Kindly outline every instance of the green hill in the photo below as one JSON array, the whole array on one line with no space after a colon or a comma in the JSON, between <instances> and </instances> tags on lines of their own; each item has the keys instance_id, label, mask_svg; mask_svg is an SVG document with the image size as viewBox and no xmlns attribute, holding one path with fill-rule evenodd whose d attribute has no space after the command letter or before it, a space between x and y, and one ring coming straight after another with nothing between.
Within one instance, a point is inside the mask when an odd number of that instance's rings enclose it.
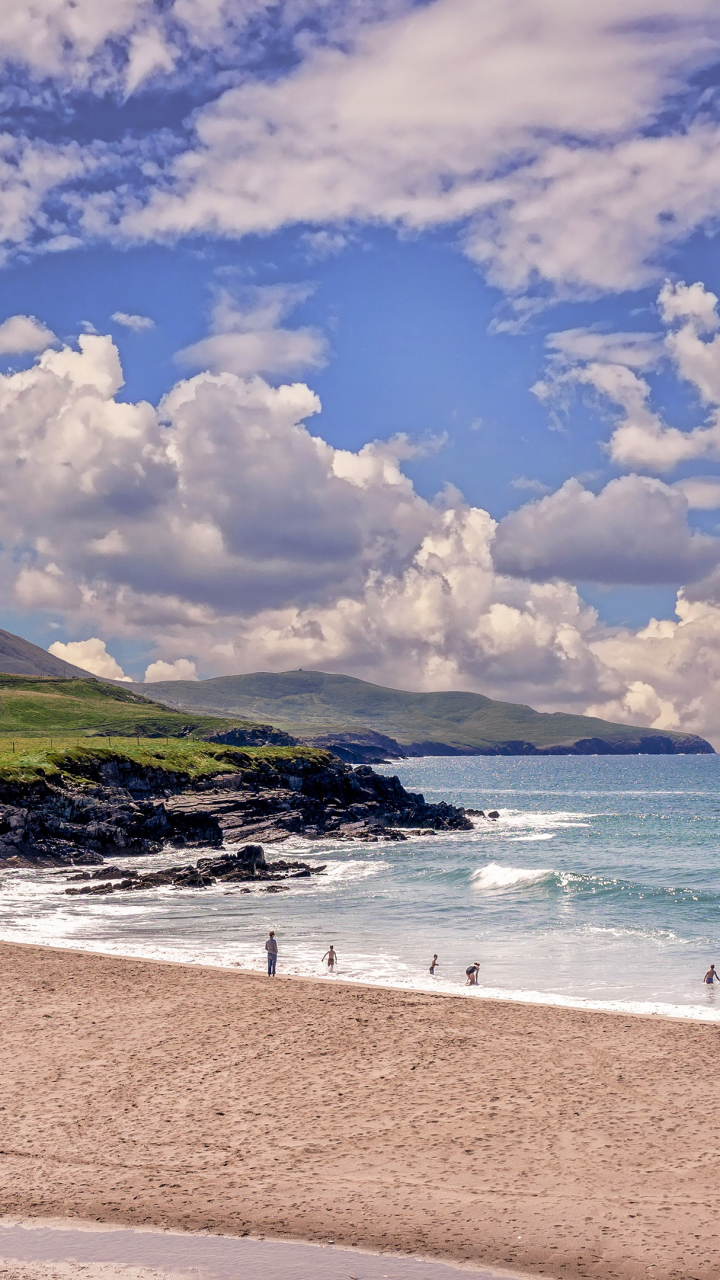
<instances>
[{"instance_id":1,"label":"green hill","mask_svg":"<svg viewBox=\"0 0 720 1280\"><path fill-rule=\"evenodd\" d=\"M600 719L562 713L540 713L525 705L496 701L476 693L458 692L417 693L386 688L347 676L298 670L278 673L261 672L191 682L175 681L133 687L187 712L258 718L305 739L324 738L322 745L332 745L332 735L381 734L403 746L408 754L487 753L523 754L539 750L560 753L713 753L711 745L697 736L610 723Z\"/></svg>"},{"instance_id":2,"label":"green hill","mask_svg":"<svg viewBox=\"0 0 720 1280\"><path fill-rule=\"evenodd\" d=\"M100 681L90 676L86 678L41 678L0 673L0 736L21 738L82 736L121 737L180 737L199 736L237 726L237 718L217 717L206 714L191 714L163 707L128 688ZM242 724L243 729L257 726Z\"/></svg>"}]
</instances>

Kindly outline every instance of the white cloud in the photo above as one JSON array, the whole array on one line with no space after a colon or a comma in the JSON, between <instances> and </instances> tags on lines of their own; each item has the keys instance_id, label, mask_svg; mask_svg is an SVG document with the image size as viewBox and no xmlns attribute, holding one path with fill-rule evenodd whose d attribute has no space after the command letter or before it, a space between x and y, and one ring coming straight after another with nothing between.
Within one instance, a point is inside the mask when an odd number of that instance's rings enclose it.
<instances>
[{"instance_id":1,"label":"white cloud","mask_svg":"<svg viewBox=\"0 0 720 1280\"><path fill-rule=\"evenodd\" d=\"M543 401L565 403L571 388L588 387L619 409L618 418L607 447L610 458L619 466L668 473L682 463L696 459L720 457L720 334L714 332L720 325L716 310L717 298L700 283L691 285L665 283L658 298L660 313L666 327L664 334L638 336L638 344L628 343L628 334L602 334L598 343L595 334L574 330L552 336L549 343L551 351L547 376L532 389ZM690 385L696 396L712 410L701 425L686 431L667 425L652 407L651 385L636 370L655 368L662 358L670 363L677 376Z\"/></svg>"},{"instance_id":2,"label":"white cloud","mask_svg":"<svg viewBox=\"0 0 720 1280\"><path fill-rule=\"evenodd\" d=\"M510 485L517 490L529 492L544 495L550 492L550 487L538 479L521 476L512 480Z\"/></svg>"},{"instance_id":3,"label":"white cloud","mask_svg":"<svg viewBox=\"0 0 720 1280\"><path fill-rule=\"evenodd\" d=\"M330 231L323 229L316 232L308 232L303 234L301 239L308 252L308 257L312 260L322 260L339 254L349 244L349 237L343 233Z\"/></svg>"},{"instance_id":4,"label":"white cloud","mask_svg":"<svg viewBox=\"0 0 720 1280\"><path fill-rule=\"evenodd\" d=\"M52 144L2 132L0 136L0 266L15 248L32 247L48 250L70 247L79 241L66 238L65 228L56 222L57 208L52 216L44 207L46 199L52 195L56 201L67 185L91 172L97 167L98 159L92 147L83 149L75 143Z\"/></svg>"},{"instance_id":5,"label":"white cloud","mask_svg":"<svg viewBox=\"0 0 720 1280\"><path fill-rule=\"evenodd\" d=\"M82 149L5 139L0 146L0 230L3 187L7 186L8 244L57 251L98 235L125 242L198 234L239 236L301 225L303 245L316 257L340 251L357 223L423 230L445 225L459 228L466 252L501 286L513 293L546 281L559 294L631 289L656 278L664 254L699 227L714 226L720 199L720 130L704 107L671 113L699 70L716 62L720 45L712 0L686 0L681 12L674 0L608 0L600 7L568 0L430 0L365 0L341 7L322 0L175 0L161 9L151 0L122 0L102 13L94 0L42 0L34 6L7 0L0 56L37 76L36 94L85 89L103 95L191 85L211 100L193 116L193 136L138 137L136 148L95 143ZM238 338L233 359L229 342L216 343L203 365L244 370L259 354ZM247 64L262 66L278 26L295 57L285 74L252 73ZM96 168L107 176L105 190L66 190L67 184ZM308 358L307 352L273 350L266 358L273 364ZM2 146L23 152L24 173L2 162ZM243 79L228 89L229 52L237 53ZM496 331L512 331L520 320L496 320Z\"/></svg>"},{"instance_id":6,"label":"white cloud","mask_svg":"<svg viewBox=\"0 0 720 1280\"><path fill-rule=\"evenodd\" d=\"M33 353L43 350L55 342L55 336L49 328L31 316L19 314L10 317L0 324L0 355L10 354Z\"/></svg>"},{"instance_id":7,"label":"white cloud","mask_svg":"<svg viewBox=\"0 0 720 1280\"><path fill-rule=\"evenodd\" d=\"M46 351L30 370L0 378L0 584L5 600L62 617L94 638L108 634L155 646L147 680L258 669L315 666L411 688L467 688L553 710L609 704L636 719L674 716L681 728L720 734L720 609L713 602L713 572L680 595L679 619L637 633L609 631L568 581L539 582L497 570L492 561L497 524L449 488L433 503L418 495L400 464L416 448L404 436L354 451L335 449L302 422L320 409L314 394L302 383L273 388L260 379L208 373L178 383L158 407L116 400L123 373L110 338L84 334L77 350ZM582 526L578 544L589 557L593 535L611 552L606 523L618 521L647 576L658 573L659 549L695 574L711 539L695 541L682 524L683 494L657 481L630 477L594 497L581 489L554 495L519 512L516 531L530 515L530 537L548 557L569 503ZM90 665L93 653L63 650L77 665ZM633 573L631 548L620 546L625 571ZM536 522L543 501L552 518ZM639 700L638 683L652 690ZM634 529L623 508L636 512Z\"/></svg>"},{"instance_id":8,"label":"white cloud","mask_svg":"<svg viewBox=\"0 0 720 1280\"><path fill-rule=\"evenodd\" d=\"M112 314L111 319L122 326L137 332L151 329L155 327L155 322L148 317L121 311L117 311Z\"/></svg>"},{"instance_id":9,"label":"white cloud","mask_svg":"<svg viewBox=\"0 0 720 1280\"><path fill-rule=\"evenodd\" d=\"M105 642L96 637L87 640L64 643L58 641L50 645L48 651L56 657L83 669L101 678L128 681L132 678L126 676L118 663L107 651Z\"/></svg>"},{"instance_id":10,"label":"white cloud","mask_svg":"<svg viewBox=\"0 0 720 1280\"><path fill-rule=\"evenodd\" d=\"M242 376L258 373L275 374L296 372L304 368L320 367L326 362L327 346L325 339L316 329L308 326L292 329L281 327L278 322L309 296L312 290L306 286L275 285L246 289L239 301L226 290L219 290L213 310L210 336L178 352L175 357L177 363L185 367L206 369L212 372L229 372Z\"/></svg>"},{"instance_id":11,"label":"white cloud","mask_svg":"<svg viewBox=\"0 0 720 1280\"><path fill-rule=\"evenodd\" d=\"M655 479L631 475L612 480L597 496L573 478L553 494L527 504L500 520L493 549L493 561L500 572L546 581L555 578L611 584L667 582L679 584L704 577L720 562L720 539L689 530L686 521L688 506L684 493Z\"/></svg>"},{"instance_id":12,"label":"white cloud","mask_svg":"<svg viewBox=\"0 0 720 1280\"><path fill-rule=\"evenodd\" d=\"M138 87L154 75L161 72L171 72L179 56L179 50L170 44L161 30L155 25L150 25L144 29L134 32L129 41L127 65L125 71L125 89L128 96L134 93Z\"/></svg>"},{"instance_id":13,"label":"white cloud","mask_svg":"<svg viewBox=\"0 0 720 1280\"><path fill-rule=\"evenodd\" d=\"M704 510L712 510L720 508L720 477L700 476L692 477L676 482L674 487L684 495L689 509Z\"/></svg>"},{"instance_id":14,"label":"white cloud","mask_svg":"<svg viewBox=\"0 0 720 1280\"><path fill-rule=\"evenodd\" d=\"M148 666L145 673L144 682L149 683L171 680L197 680L198 678L195 662L184 658L180 658L171 663L161 660L157 660Z\"/></svg>"},{"instance_id":15,"label":"white cloud","mask_svg":"<svg viewBox=\"0 0 720 1280\"><path fill-rule=\"evenodd\" d=\"M195 145L167 167L163 182L149 197L126 206L120 229L132 238L206 233L236 236L300 223L317 225L323 237L354 222L382 222L419 229L464 222L466 251L507 289L525 289L538 275L563 290L597 291L635 287L657 275L656 255L716 214L720 192L718 130L704 121L670 133L649 130L669 95L676 94L691 71L717 56L711 0L688 0L681 15L671 0L610 0L600 8L557 0L518 0L510 6L483 0L435 0L379 22L364 24L343 43L310 45L302 64L285 76L243 82L197 113Z\"/></svg>"}]
</instances>

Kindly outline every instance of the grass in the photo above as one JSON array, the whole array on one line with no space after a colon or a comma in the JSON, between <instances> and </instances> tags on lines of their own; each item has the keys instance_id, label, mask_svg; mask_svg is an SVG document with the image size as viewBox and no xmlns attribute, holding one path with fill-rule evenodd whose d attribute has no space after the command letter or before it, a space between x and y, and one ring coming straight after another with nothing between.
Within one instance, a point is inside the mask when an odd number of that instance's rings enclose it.
<instances>
[{"instance_id":1,"label":"grass","mask_svg":"<svg viewBox=\"0 0 720 1280\"><path fill-rule=\"evenodd\" d=\"M270 773L283 772L282 766L301 760L321 767L333 760L328 752L302 747L234 747L188 739L171 739L166 743L153 739L112 737L110 743L79 738L76 734L53 738L0 736L0 781L7 783L30 783L41 779L62 776L73 780L94 774L98 762L131 761L139 765L186 776L191 780L250 769Z\"/></svg>"},{"instance_id":2,"label":"grass","mask_svg":"<svg viewBox=\"0 0 720 1280\"><path fill-rule=\"evenodd\" d=\"M247 716L269 722L295 736L319 736L323 733L374 730L407 744L432 741L480 751L493 748L498 743L520 740L543 746L566 744L593 737L623 742L647 733L672 739L684 736L669 731L649 730L568 713L540 713L527 706L493 700L477 693L452 691L422 693L386 688L348 676L301 670L276 673L261 672L190 682L185 681L163 682L152 686L153 695L189 712Z\"/></svg>"},{"instance_id":3,"label":"grass","mask_svg":"<svg viewBox=\"0 0 720 1280\"><path fill-rule=\"evenodd\" d=\"M197 735L238 725L238 717L227 718L170 709L121 687L93 680L31 677L0 674L0 734L4 737L58 739L70 735L91 737L156 738ZM251 727L254 722L242 721L244 727Z\"/></svg>"}]
</instances>

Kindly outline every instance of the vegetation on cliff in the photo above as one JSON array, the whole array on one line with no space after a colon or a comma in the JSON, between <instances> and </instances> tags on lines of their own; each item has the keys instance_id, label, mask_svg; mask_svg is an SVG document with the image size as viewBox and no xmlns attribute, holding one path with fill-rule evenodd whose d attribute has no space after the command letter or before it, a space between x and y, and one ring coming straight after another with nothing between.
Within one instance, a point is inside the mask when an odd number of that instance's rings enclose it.
<instances>
[{"instance_id":1,"label":"vegetation on cliff","mask_svg":"<svg viewBox=\"0 0 720 1280\"><path fill-rule=\"evenodd\" d=\"M226 733L235 729L250 731L263 728L253 721L183 712L167 708L121 686L93 679L45 678L2 674L0 678L0 739L48 739L68 741L73 738L163 738L201 736Z\"/></svg>"},{"instance_id":2,"label":"vegetation on cliff","mask_svg":"<svg viewBox=\"0 0 720 1280\"><path fill-rule=\"evenodd\" d=\"M327 766L333 759L329 752L307 747L262 746L241 748L192 739L170 738L166 740L113 736L107 744L97 739L79 739L75 736L60 735L55 738L20 738L0 737L0 782L7 784L27 784L43 779L58 779L95 781L101 772L114 764L121 772L147 770L166 776L167 786L181 786L220 775L250 771L260 779L291 771L295 763L305 762L318 767ZM162 786L162 777L158 776L158 787Z\"/></svg>"}]
</instances>

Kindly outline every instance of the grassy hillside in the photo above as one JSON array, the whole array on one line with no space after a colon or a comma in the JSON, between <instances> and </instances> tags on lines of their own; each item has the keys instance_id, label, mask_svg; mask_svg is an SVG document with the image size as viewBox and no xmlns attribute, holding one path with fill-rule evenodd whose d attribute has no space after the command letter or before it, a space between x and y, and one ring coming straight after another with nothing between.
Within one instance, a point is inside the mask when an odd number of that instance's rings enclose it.
<instances>
[{"instance_id":1,"label":"grassy hillside","mask_svg":"<svg viewBox=\"0 0 720 1280\"><path fill-rule=\"evenodd\" d=\"M0 674L0 737L59 737L69 735L111 737L168 737L207 733L237 723L237 717L219 718L206 714L190 714L166 709L128 689L93 679L59 679Z\"/></svg>"},{"instance_id":2,"label":"grassy hillside","mask_svg":"<svg viewBox=\"0 0 720 1280\"><path fill-rule=\"evenodd\" d=\"M258 769L271 772L282 771L282 765L304 759L320 766L332 761L329 753L306 747L236 747L184 739L170 739L167 743L151 739L113 738L113 746L104 745L98 740L79 740L74 736L55 739L51 748L47 738L0 738L0 783L28 783L43 777L65 774L75 779L94 775L98 763L129 760L139 765L194 779L249 769Z\"/></svg>"},{"instance_id":3,"label":"grassy hillside","mask_svg":"<svg viewBox=\"0 0 720 1280\"><path fill-rule=\"evenodd\" d=\"M192 682L164 682L151 686L153 695L169 704L195 712L244 716L266 720L296 736L308 737L365 729L385 734L406 745L438 741L459 749L484 750L496 744L521 740L542 747L570 744L587 738L630 742L647 733L678 739L684 735L666 734L587 717L562 713L538 713L528 706L491 700L479 694L463 692L416 693L381 687L347 676L299 670L279 673L257 673Z\"/></svg>"}]
</instances>

